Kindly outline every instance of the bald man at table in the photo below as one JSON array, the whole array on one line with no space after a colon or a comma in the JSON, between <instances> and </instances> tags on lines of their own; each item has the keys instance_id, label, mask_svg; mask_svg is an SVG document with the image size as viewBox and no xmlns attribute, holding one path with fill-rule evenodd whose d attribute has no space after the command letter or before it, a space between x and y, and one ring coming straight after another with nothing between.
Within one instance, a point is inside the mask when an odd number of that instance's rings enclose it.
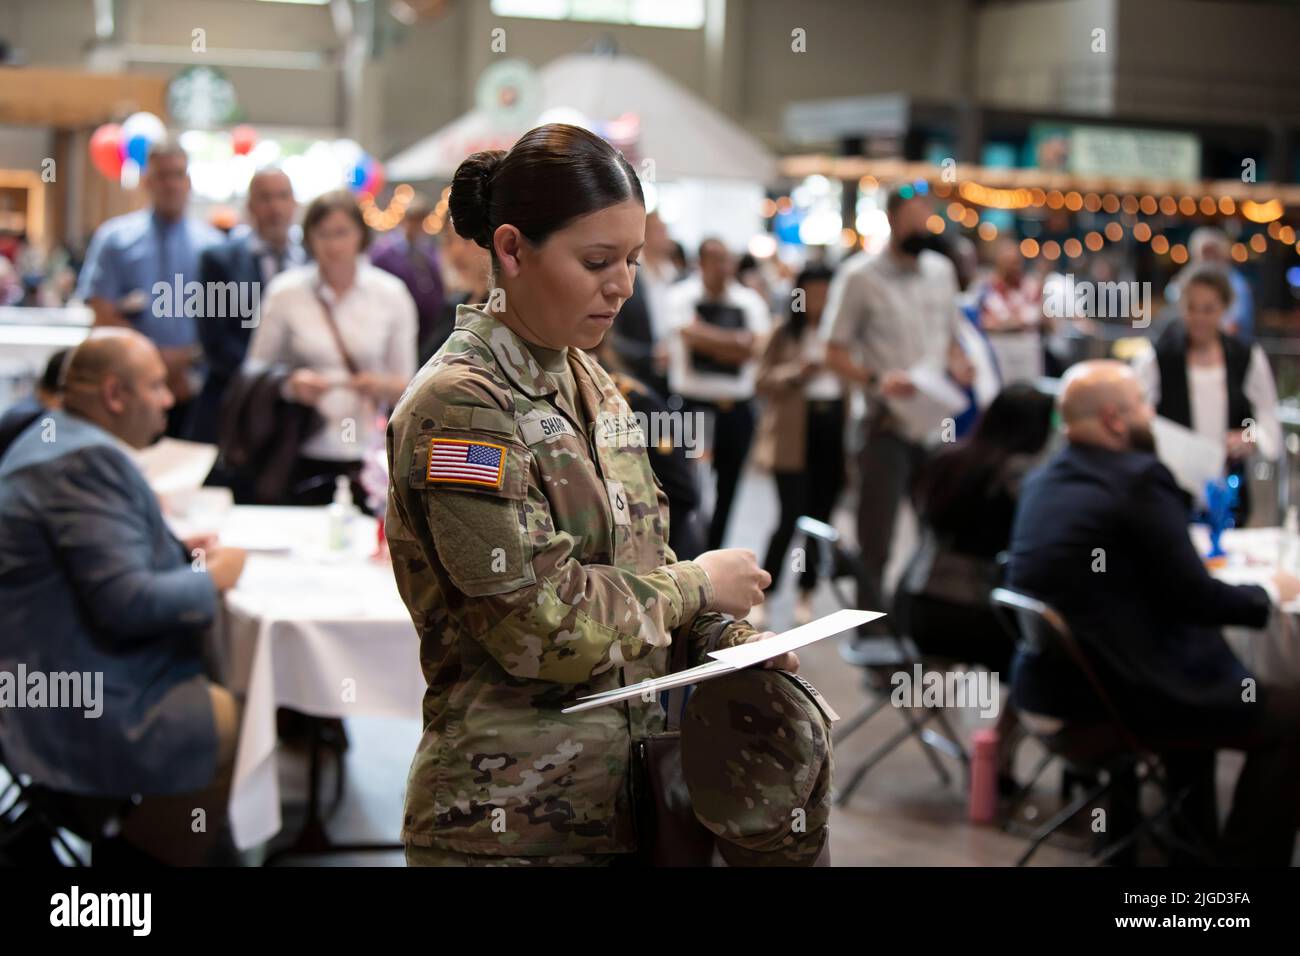
<instances>
[{"instance_id":1,"label":"bald man at table","mask_svg":"<svg viewBox=\"0 0 1300 956\"><path fill-rule=\"evenodd\" d=\"M23 432L0 461L0 672L45 675L52 695L57 674L75 676L78 694L65 691L42 706L0 707L0 747L8 770L65 795L86 815L137 795L144 798L123 816L121 839L92 845L93 862L100 865L111 850L114 862L212 863L222 832L238 727L238 707L230 692L206 678L201 635L216 616L220 593L236 584L245 560L242 550L217 548L214 540L180 542L168 531L155 496L130 455L162 435L173 400L167 385L167 368L155 344L133 329L97 330L71 354L65 371L63 409L49 412Z\"/></svg>"},{"instance_id":2,"label":"bald man at table","mask_svg":"<svg viewBox=\"0 0 1300 956\"><path fill-rule=\"evenodd\" d=\"M1164 758L1172 780L1194 788L1184 814L1225 864L1286 865L1291 861L1296 827L1300 820L1300 703L1294 690L1259 685L1230 650L1218 628L1228 625L1264 628L1274 604L1288 602L1300 594L1300 580L1279 572L1267 586L1229 585L1211 578L1189 538L1187 501L1166 467L1156 458L1151 427L1153 412L1129 366L1113 361L1094 361L1075 365L1064 378L1060 407L1067 443L1049 462L1026 480L1013 526L1007 586L1043 600L1062 613L1129 728ZM1102 717L1100 704L1075 668L1023 649L1012 664L1013 701L1021 710L1083 723ZM1217 839L1214 776L1216 750L1242 750L1248 753L1222 837Z\"/></svg>"}]
</instances>

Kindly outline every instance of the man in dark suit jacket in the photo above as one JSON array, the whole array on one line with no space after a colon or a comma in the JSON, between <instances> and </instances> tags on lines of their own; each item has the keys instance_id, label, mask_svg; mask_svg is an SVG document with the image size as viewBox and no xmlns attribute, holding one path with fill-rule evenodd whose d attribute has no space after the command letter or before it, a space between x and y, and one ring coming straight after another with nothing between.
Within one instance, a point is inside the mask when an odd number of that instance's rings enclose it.
<instances>
[{"instance_id":1,"label":"man in dark suit jacket","mask_svg":"<svg viewBox=\"0 0 1300 956\"><path fill-rule=\"evenodd\" d=\"M257 171L249 183L247 207L251 229L231 240L205 250L199 259L199 278L204 290L204 308L197 318L198 332L208 367L207 376L193 412L186 438L216 444L223 395L242 364L259 315L240 315L243 306L259 305L271 280L284 269L306 262L306 253L290 232L297 207L288 175L274 168ZM227 294L212 296L213 302L237 304L240 308L220 308L208 315L208 291L223 288L236 291L237 298Z\"/></svg>"},{"instance_id":2,"label":"man in dark suit jacket","mask_svg":"<svg viewBox=\"0 0 1300 956\"><path fill-rule=\"evenodd\" d=\"M59 675L81 676L83 689L102 688L100 699L74 706L52 700L39 707L0 706L0 745L8 770L58 791L84 797L145 797L123 820L123 838L151 856L172 863L202 862L222 830L238 725L234 697L204 676L201 635L216 615L219 593L236 582L245 560L241 550L216 548L214 540L179 542L168 530L155 497L129 453L162 435L173 399L167 387L167 369L155 345L134 330L104 329L93 334L71 354L65 378L64 407L29 426L0 461L0 670L14 690L14 674L55 686ZM193 832L193 809L202 807L208 816L206 835Z\"/></svg>"},{"instance_id":3,"label":"man in dark suit jacket","mask_svg":"<svg viewBox=\"0 0 1300 956\"><path fill-rule=\"evenodd\" d=\"M1256 684L1217 630L1224 624L1263 628L1274 602L1284 603L1300 593L1300 581L1279 573L1269 587L1227 585L1210 577L1189 538L1186 500L1169 471L1156 459L1150 425L1153 414L1134 375L1123 363L1107 361L1077 365L1066 378L1060 404L1068 445L1025 482L1012 532L1007 585L1040 598L1063 614L1115 705L1134 732L1166 757L1170 772L1196 786L1195 815L1213 837L1213 778L1215 749L1244 749L1249 753L1221 844L1225 861L1284 864L1290 862L1300 800L1300 707L1291 692ZM1019 651L1012 667L1013 700L1019 709L1083 722L1100 716L1100 704L1072 668L1056 658Z\"/></svg>"}]
</instances>

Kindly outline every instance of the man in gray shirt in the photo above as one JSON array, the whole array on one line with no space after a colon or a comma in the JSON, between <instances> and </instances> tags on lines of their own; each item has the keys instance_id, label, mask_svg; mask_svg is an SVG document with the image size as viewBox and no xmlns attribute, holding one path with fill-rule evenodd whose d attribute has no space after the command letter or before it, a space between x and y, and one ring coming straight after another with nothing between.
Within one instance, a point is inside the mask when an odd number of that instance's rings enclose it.
<instances>
[{"instance_id":1,"label":"man in gray shirt","mask_svg":"<svg viewBox=\"0 0 1300 956\"><path fill-rule=\"evenodd\" d=\"M869 404L859 466L858 538L864 570L858 586L858 606L865 609L885 609L882 578L890 551L898 506L924 459L927 430L904 412L917 391L913 377L923 371L935 376L947 375L956 386L966 387L973 381L973 369L957 343L958 322L964 321L957 305L958 284L952 262L932 248L933 239L925 224L932 211L929 200L907 184L890 191L886 209L892 232L886 249L873 255L858 253L841 264L831 284L822 330L827 342L827 365L848 383L864 387ZM889 619L881 619L873 633L888 633Z\"/></svg>"}]
</instances>

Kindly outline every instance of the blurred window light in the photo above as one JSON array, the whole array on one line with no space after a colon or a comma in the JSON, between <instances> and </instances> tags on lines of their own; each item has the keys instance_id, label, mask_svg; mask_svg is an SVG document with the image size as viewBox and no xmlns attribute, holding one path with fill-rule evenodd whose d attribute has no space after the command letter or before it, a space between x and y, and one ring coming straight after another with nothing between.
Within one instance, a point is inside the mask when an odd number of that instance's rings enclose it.
<instances>
[{"instance_id":1,"label":"blurred window light","mask_svg":"<svg viewBox=\"0 0 1300 956\"><path fill-rule=\"evenodd\" d=\"M820 175L809 175L791 189L789 197L782 197L775 203L779 214L790 214L794 219L778 232L783 235L788 234L791 224L796 221L798 242L807 245L830 245L839 240L846 225L841 214L843 183Z\"/></svg>"},{"instance_id":2,"label":"blurred window light","mask_svg":"<svg viewBox=\"0 0 1300 956\"><path fill-rule=\"evenodd\" d=\"M296 4L303 5L328 5L332 0L260 0L260 2Z\"/></svg>"},{"instance_id":3,"label":"blurred window light","mask_svg":"<svg viewBox=\"0 0 1300 956\"><path fill-rule=\"evenodd\" d=\"M799 227L799 239L806 245L829 245L840 239L843 226L840 213L824 208L813 209L805 216Z\"/></svg>"},{"instance_id":4,"label":"blurred window light","mask_svg":"<svg viewBox=\"0 0 1300 956\"><path fill-rule=\"evenodd\" d=\"M195 199L211 203L227 203L239 201L246 195L248 182L257 169L274 164L288 175L296 198L301 202L309 201L324 192L346 186L349 170L338 154L339 142L312 138L310 134L292 133L264 136L249 155L232 155L229 132L189 130L180 134L181 143L189 157L189 170Z\"/></svg>"},{"instance_id":5,"label":"blurred window light","mask_svg":"<svg viewBox=\"0 0 1300 956\"><path fill-rule=\"evenodd\" d=\"M869 252L878 252L887 242L890 235L890 228L886 212L882 209L870 208L863 210L860 206L855 221L856 231L863 236L864 248Z\"/></svg>"},{"instance_id":6,"label":"blurred window light","mask_svg":"<svg viewBox=\"0 0 1300 956\"><path fill-rule=\"evenodd\" d=\"M686 29L701 29L705 21L705 0L491 0L491 11L495 16L555 20L568 20L612 23L639 26Z\"/></svg>"}]
</instances>

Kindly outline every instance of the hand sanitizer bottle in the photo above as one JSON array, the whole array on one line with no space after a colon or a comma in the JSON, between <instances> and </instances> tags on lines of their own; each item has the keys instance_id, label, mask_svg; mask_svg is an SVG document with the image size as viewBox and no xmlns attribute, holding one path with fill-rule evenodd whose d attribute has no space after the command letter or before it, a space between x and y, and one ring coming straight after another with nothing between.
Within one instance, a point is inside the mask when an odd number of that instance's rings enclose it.
<instances>
[{"instance_id":1,"label":"hand sanitizer bottle","mask_svg":"<svg viewBox=\"0 0 1300 956\"><path fill-rule=\"evenodd\" d=\"M338 475L335 480L335 489L332 503L328 508L329 530L329 550L333 552L344 552L349 546L348 526L355 509L349 479L344 475Z\"/></svg>"}]
</instances>

